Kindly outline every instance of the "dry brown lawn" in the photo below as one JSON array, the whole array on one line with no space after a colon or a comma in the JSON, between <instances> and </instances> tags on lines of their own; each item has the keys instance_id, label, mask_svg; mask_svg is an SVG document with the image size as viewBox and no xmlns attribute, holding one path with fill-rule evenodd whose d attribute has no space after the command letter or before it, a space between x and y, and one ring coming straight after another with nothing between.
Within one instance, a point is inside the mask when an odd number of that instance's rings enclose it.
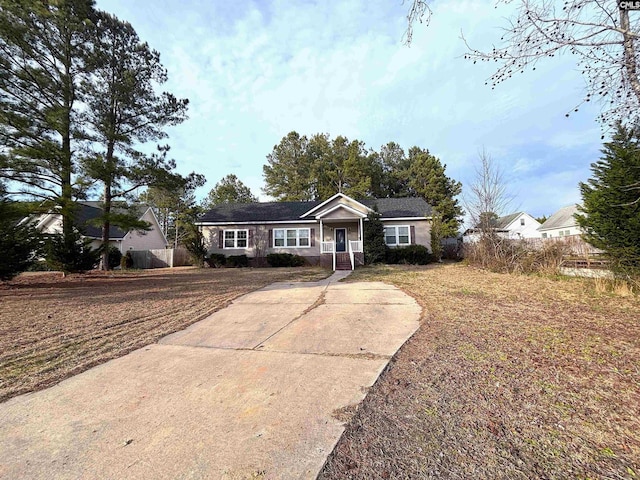
<instances>
[{"instance_id":1,"label":"dry brown lawn","mask_svg":"<svg viewBox=\"0 0 640 480\"><path fill-rule=\"evenodd\" d=\"M320 479L371 479L404 478L429 479L640 479L640 298L598 293L590 280L494 274L458 264L432 267L381 267L358 270L349 280L380 280L395 284L416 298L424 307L422 327L400 350L347 425L347 429L321 473Z\"/></svg>"},{"instance_id":2,"label":"dry brown lawn","mask_svg":"<svg viewBox=\"0 0 640 480\"><path fill-rule=\"evenodd\" d=\"M136 272L110 273L94 272L84 275L70 275L63 279L60 273L24 274L9 282L0 284L0 402L19 394L48 387L67 377L151 343L168 334L180 330L225 306L236 297L276 281L316 280L327 276L329 272L315 268L277 269L206 269L179 268Z\"/></svg>"}]
</instances>

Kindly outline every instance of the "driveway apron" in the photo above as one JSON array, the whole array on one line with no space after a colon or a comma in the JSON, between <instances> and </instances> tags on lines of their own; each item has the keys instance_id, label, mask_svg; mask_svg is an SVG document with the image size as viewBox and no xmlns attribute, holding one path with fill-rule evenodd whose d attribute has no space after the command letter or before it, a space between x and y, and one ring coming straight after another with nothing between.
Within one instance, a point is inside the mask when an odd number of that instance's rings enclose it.
<instances>
[{"instance_id":1,"label":"driveway apron","mask_svg":"<svg viewBox=\"0 0 640 480\"><path fill-rule=\"evenodd\" d=\"M346 274L339 272L323 282L277 283L239 298L228 307L156 343L86 371L44 391L19 396L0 405L0 478L59 479L256 479L314 479L344 430L344 409L359 403L393 355L418 327L421 309L415 301L396 288L382 283L337 283Z\"/></svg>"}]
</instances>

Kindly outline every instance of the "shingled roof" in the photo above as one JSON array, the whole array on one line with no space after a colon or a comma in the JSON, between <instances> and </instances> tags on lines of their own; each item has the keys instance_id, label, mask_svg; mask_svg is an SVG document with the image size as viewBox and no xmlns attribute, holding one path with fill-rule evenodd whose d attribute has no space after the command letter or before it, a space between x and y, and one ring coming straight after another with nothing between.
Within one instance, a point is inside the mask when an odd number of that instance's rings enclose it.
<instances>
[{"instance_id":1,"label":"shingled roof","mask_svg":"<svg viewBox=\"0 0 640 480\"><path fill-rule=\"evenodd\" d=\"M517 218L524 212L518 212L500 217L495 220L495 228L498 229L505 229Z\"/></svg>"},{"instance_id":2,"label":"shingled roof","mask_svg":"<svg viewBox=\"0 0 640 480\"><path fill-rule=\"evenodd\" d=\"M301 202L288 202L238 203L221 204L208 211L199 219L199 223L210 223L259 222L288 221L299 220L302 215L322 203L321 201L305 201ZM376 205L383 218L418 217L424 217L431 214L431 207L421 198L385 198L381 199L373 199L363 200L359 202L371 208Z\"/></svg>"},{"instance_id":3,"label":"shingled roof","mask_svg":"<svg viewBox=\"0 0 640 480\"><path fill-rule=\"evenodd\" d=\"M102 238L102 228L95 220L102 214L102 210L99 208L84 204L79 204L79 208L75 211L74 218L74 223L81 231L84 236L94 238ZM127 233L115 226L111 225L109 231L109 239L122 239Z\"/></svg>"},{"instance_id":4,"label":"shingled roof","mask_svg":"<svg viewBox=\"0 0 640 480\"><path fill-rule=\"evenodd\" d=\"M383 218L423 217L431 216L432 208L424 199L415 197L407 197L403 198L385 198L366 200L360 202L372 209L376 205Z\"/></svg>"},{"instance_id":5,"label":"shingled roof","mask_svg":"<svg viewBox=\"0 0 640 480\"><path fill-rule=\"evenodd\" d=\"M577 222L574 216L578 211L577 205L571 205L562 208L556 212L543 223L538 229L538 231L567 227L576 226Z\"/></svg>"}]
</instances>

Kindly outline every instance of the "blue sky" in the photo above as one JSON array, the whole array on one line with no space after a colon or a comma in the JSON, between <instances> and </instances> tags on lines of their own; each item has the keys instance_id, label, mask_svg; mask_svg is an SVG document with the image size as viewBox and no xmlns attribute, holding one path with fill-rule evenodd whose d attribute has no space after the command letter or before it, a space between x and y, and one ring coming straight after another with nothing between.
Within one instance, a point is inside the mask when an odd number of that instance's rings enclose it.
<instances>
[{"instance_id":1,"label":"blue sky","mask_svg":"<svg viewBox=\"0 0 640 480\"><path fill-rule=\"evenodd\" d=\"M240 1L233 2L218 0L159 1L97 0L98 7L132 23L140 37L161 53L161 60L170 73L165 89L190 100L190 120L169 130L172 153L182 174L194 171L204 174L209 182L197 194L201 198L224 176L233 172L263 200L269 200L263 193L262 167L273 147L291 130L307 135L327 133L361 140L376 150L391 140L406 148L416 145L428 149L446 164L448 174L466 185L473 180L479 152L484 149L505 172L511 194L515 197L511 210L524 210L535 216L552 213L560 207L580 200L577 184L590 176L589 166L601 153L600 127L595 121L599 108L591 104L566 119L565 115L581 102L584 83L570 55L555 58L492 89L484 84L494 65L464 60L465 46L460 37L461 31L472 47L488 50L499 39L510 5L497 8L490 1L435 2L431 26L416 25L412 46L402 44L408 6L397 0Z\"/></svg>"}]
</instances>

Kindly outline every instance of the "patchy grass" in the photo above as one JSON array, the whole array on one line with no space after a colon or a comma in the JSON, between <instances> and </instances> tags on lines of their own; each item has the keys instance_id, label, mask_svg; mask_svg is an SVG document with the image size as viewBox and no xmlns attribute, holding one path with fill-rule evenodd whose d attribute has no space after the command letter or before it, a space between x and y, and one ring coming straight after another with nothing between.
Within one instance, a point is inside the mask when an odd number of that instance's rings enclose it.
<instances>
[{"instance_id":1,"label":"patchy grass","mask_svg":"<svg viewBox=\"0 0 640 480\"><path fill-rule=\"evenodd\" d=\"M436 267L380 267L358 270L349 281L379 280L395 284L414 297L424 306L422 326L397 354L349 423L319 478L324 479L440 478L509 479L640 479L640 298L597 292L593 280L495 274L462 265L447 265Z\"/></svg>"},{"instance_id":2,"label":"patchy grass","mask_svg":"<svg viewBox=\"0 0 640 480\"><path fill-rule=\"evenodd\" d=\"M64 278L58 273L23 274L10 282L0 284L0 401L19 394L48 387L67 377L151 343L168 334L180 330L220 309L239 296L276 281L318 280L327 276L329 272L317 268L273 269L206 269L178 268L129 272L94 272L84 275L71 275Z\"/></svg>"}]
</instances>

